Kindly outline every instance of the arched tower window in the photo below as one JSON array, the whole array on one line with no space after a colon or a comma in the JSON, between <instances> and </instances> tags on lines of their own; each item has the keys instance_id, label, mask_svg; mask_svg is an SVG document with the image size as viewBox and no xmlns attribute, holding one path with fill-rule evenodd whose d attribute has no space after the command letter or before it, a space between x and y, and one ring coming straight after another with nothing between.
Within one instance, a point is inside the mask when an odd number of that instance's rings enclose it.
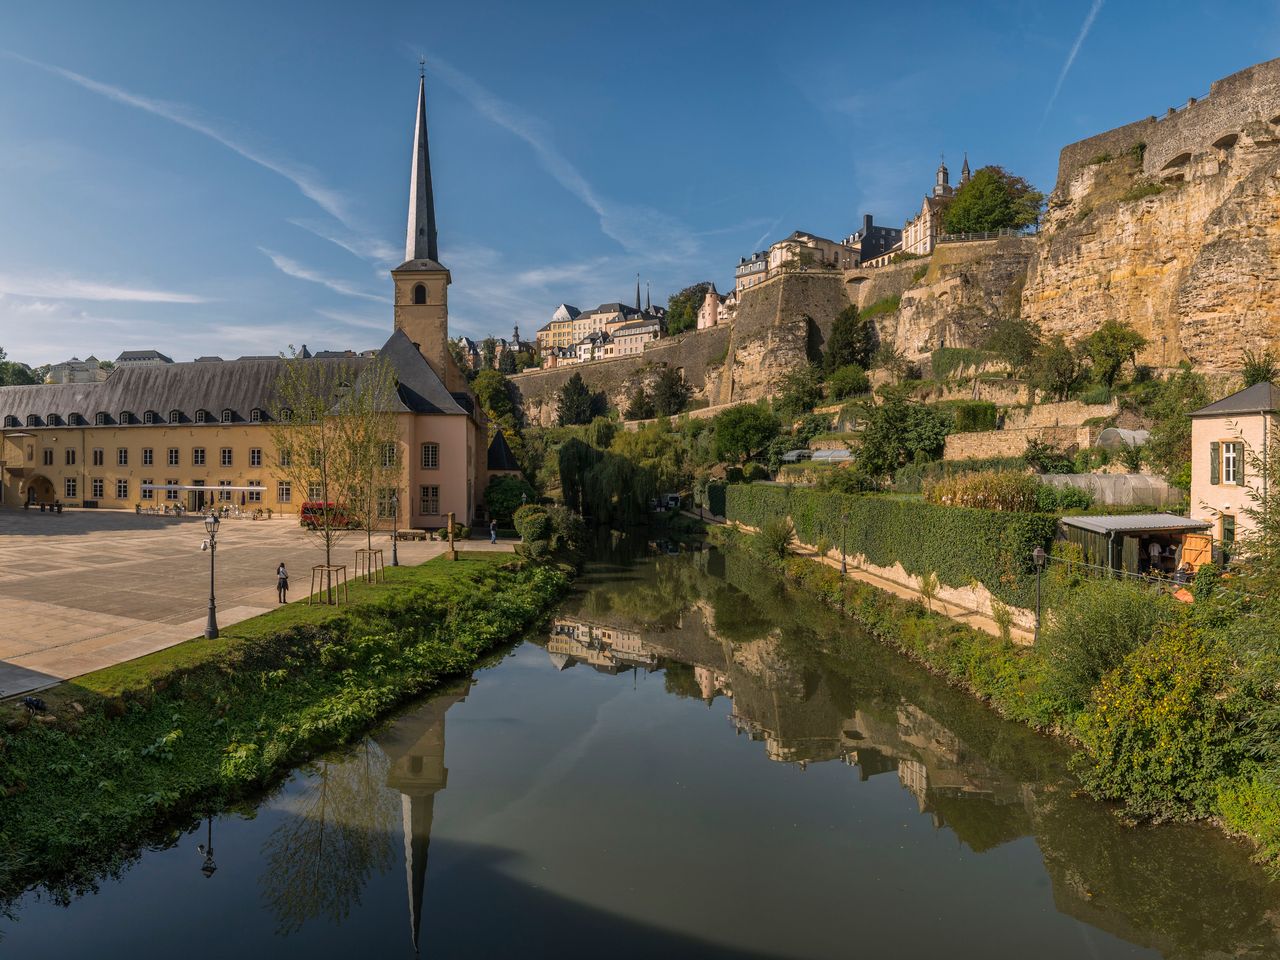
<instances>
[{"instance_id":1,"label":"arched tower window","mask_svg":"<svg viewBox=\"0 0 1280 960\"><path fill-rule=\"evenodd\" d=\"M420 283L416 285L413 290L413 303L419 305L427 303L427 293L425 285Z\"/></svg>"}]
</instances>

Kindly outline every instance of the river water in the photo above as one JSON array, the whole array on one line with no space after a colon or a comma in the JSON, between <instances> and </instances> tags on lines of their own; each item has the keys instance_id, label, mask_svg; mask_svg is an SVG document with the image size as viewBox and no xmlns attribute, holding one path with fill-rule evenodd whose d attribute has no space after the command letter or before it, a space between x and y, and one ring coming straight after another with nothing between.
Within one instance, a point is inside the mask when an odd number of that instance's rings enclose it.
<instances>
[{"instance_id":1,"label":"river water","mask_svg":"<svg viewBox=\"0 0 1280 960\"><path fill-rule=\"evenodd\" d=\"M184 958L471 957L936 957L959 958L1280 957L1280 885L1269 885L1241 847L1200 826L1125 828L1106 807L1075 795L1062 748L994 715L867 638L831 611L793 594L742 557L710 551L627 558L621 549L593 564L548 626L443 693L408 708L363 742L298 770L271 796L188 830L69 903L47 890L30 891L0 928L4 957Z\"/></svg>"}]
</instances>

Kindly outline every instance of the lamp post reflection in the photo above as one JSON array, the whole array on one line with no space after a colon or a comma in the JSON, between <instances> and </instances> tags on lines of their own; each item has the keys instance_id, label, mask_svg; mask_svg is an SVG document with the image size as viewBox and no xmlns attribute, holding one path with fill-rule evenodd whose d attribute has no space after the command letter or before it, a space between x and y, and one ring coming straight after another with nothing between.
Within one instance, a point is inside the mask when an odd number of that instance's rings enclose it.
<instances>
[{"instance_id":1,"label":"lamp post reflection","mask_svg":"<svg viewBox=\"0 0 1280 960\"><path fill-rule=\"evenodd\" d=\"M217 869L214 857L212 842L212 814L207 816L207 841L197 845L197 851L204 858L200 870L206 879L211 878Z\"/></svg>"}]
</instances>

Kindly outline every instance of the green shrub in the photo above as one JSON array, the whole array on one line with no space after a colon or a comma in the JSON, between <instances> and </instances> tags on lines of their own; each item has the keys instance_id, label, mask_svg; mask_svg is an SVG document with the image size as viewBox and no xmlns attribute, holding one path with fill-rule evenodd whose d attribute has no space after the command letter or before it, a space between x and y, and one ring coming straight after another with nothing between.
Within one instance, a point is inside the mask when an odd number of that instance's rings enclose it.
<instances>
[{"instance_id":1,"label":"green shrub","mask_svg":"<svg viewBox=\"0 0 1280 960\"><path fill-rule=\"evenodd\" d=\"M818 478L818 487L823 490L847 494L854 494L876 492L880 486L875 479L868 476L855 466L840 466L836 465L821 473Z\"/></svg>"},{"instance_id":2,"label":"green shrub","mask_svg":"<svg viewBox=\"0 0 1280 960\"><path fill-rule=\"evenodd\" d=\"M1093 497L1088 491L1073 486L1055 487L1041 481L1038 485L1036 509L1041 512L1055 513L1076 510L1087 510L1093 505Z\"/></svg>"},{"instance_id":3,"label":"green shrub","mask_svg":"<svg viewBox=\"0 0 1280 960\"><path fill-rule=\"evenodd\" d=\"M994 511L930 504L918 499L877 495L850 495L823 489L760 484L729 486L726 492L726 517L759 529L767 519L790 516L799 541L812 545L826 531L849 556L863 555L870 563L886 567L900 562L907 572L917 576L933 570L943 585L967 589L975 580L1006 602L1023 608L1034 605L1036 579L1031 553L1037 545L1049 549L1057 522L1053 515Z\"/></svg>"},{"instance_id":4,"label":"green shrub","mask_svg":"<svg viewBox=\"0 0 1280 960\"><path fill-rule=\"evenodd\" d=\"M1023 457L1024 462L1039 473L1063 474L1074 472L1074 460L1044 441L1037 439L1030 439L1027 444Z\"/></svg>"},{"instance_id":5,"label":"green shrub","mask_svg":"<svg viewBox=\"0 0 1280 960\"><path fill-rule=\"evenodd\" d=\"M1025 470L1027 465L1021 457L986 458L946 461L935 461L908 464L895 471L893 485L895 490L902 493L920 493L924 481L949 476L985 470Z\"/></svg>"},{"instance_id":6,"label":"green shrub","mask_svg":"<svg viewBox=\"0 0 1280 960\"><path fill-rule=\"evenodd\" d=\"M889 295L876 301L859 311L859 315L865 320L897 311L900 305L900 295Z\"/></svg>"},{"instance_id":7,"label":"green shrub","mask_svg":"<svg viewBox=\"0 0 1280 960\"><path fill-rule=\"evenodd\" d=\"M952 406L954 415L953 428L954 432L979 432L997 429L998 411L994 403L987 401L959 401Z\"/></svg>"},{"instance_id":8,"label":"green shrub","mask_svg":"<svg viewBox=\"0 0 1280 960\"><path fill-rule=\"evenodd\" d=\"M749 483L762 480L767 480L771 477L768 470L763 464L756 462L750 462L743 468L742 473L744 481Z\"/></svg>"},{"instance_id":9,"label":"green shrub","mask_svg":"<svg viewBox=\"0 0 1280 960\"><path fill-rule=\"evenodd\" d=\"M1131 201L1162 193L1166 189L1166 185L1155 181L1143 180L1133 186L1120 197L1121 202Z\"/></svg>"},{"instance_id":10,"label":"green shrub","mask_svg":"<svg viewBox=\"0 0 1280 960\"><path fill-rule=\"evenodd\" d=\"M1100 383L1091 385L1083 390L1079 396L1080 403L1095 405L1108 404L1111 400L1111 389L1104 383Z\"/></svg>"},{"instance_id":11,"label":"green shrub","mask_svg":"<svg viewBox=\"0 0 1280 960\"><path fill-rule=\"evenodd\" d=\"M1261 770L1257 770L1227 782L1220 787L1217 803L1219 812L1226 826L1233 831L1246 834L1257 846L1259 859L1275 864L1280 858L1280 784Z\"/></svg>"},{"instance_id":12,"label":"green shrub","mask_svg":"<svg viewBox=\"0 0 1280 960\"><path fill-rule=\"evenodd\" d=\"M1076 726L1083 751L1072 762L1087 788L1098 798L1121 800L1135 814L1165 818L1210 815L1217 805L1220 780L1237 773L1242 756L1238 705L1230 687L1230 658L1225 647L1192 623L1169 626L1135 650L1098 684L1090 706Z\"/></svg>"},{"instance_id":13,"label":"green shrub","mask_svg":"<svg viewBox=\"0 0 1280 960\"><path fill-rule=\"evenodd\" d=\"M550 526L551 549L575 552L584 548L587 541L587 531L586 524L578 514L564 506L554 505L545 508Z\"/></svg>"},{"instance_id":14,"label":"green shrub","mask_svg":"<svg viewBox=\"0 0 1280 960\"><path fill-rule=\"evenodd\" d=\"M1180 605L1164 594L1147 586L1123 581L1091 580L1082 584L1067 596L1064 602L1052 610L1041 633L1036 652L1043 664L1046 690L1059 705L1063 715L1074 714L1084 707L1093 688L1104 675L1119 665L1124 658L1141 644L1150 640L1161 626L1176 619Z\"/></svg>"},{"instance_id":15,"label":"green shrub","mask_svg":"<svg viewBox=\"0 0 1280 960\"><path fill-rule=\"evenodd\" d=\"M490 517L503 521L509 520L522 503L533 503L537 498L537 494L533 487L521 477L509 475L499 475L491 478L485 491L484 502Z\"/></svg>"},{"instance_id":16,"label":"green shrub","mask_svg":"<svg viewBox=\"0 0 1280 960\"><path fill-rule=\"evenodd\" d=\"M765 555L772 558L785 559L795 539L794 529L790 521L782 517L773 517L764 521L760 528L756 538L758 548Z\"/></svg>"},{"instance_id":17,"label":"green shrub","mask_svg":"<svg viewBox=\"0 0 1280 960\"><path fill-rule=\"evenodd\" d=\"M992 471L983 471L952 476L926 482L923 487L924 499L930 503L951 506L973 507L988 510L1031 512L1038 510L1038 493L1043 485L1032 476L1024 473Z\"/></svg>"},{"instance_id":18,"label":"green shrub","mask_svg":"<svg viewBox=\"0 0 1280 960\"><path fill-rule=\"evenodd\" d=\"M523 541L527 544L535 544L540 543L549 545L552 531L552 523L548 510L544 507L532 504L528 504L517 509L514 513L514 526Z\"/></svg>"},{"instance_id":19,"label":"green shrub","mask_svg":"<svg viewBox=\"0 0 1280 960\"><path fill-rule=\"evenodd\" d=\"M829 398L833 400L841 400L854 396L865 394L870 391L870 382L864 370L856 364L848 364L837 369L827 378L827 383Z\"/></svg>"}]
</instances>

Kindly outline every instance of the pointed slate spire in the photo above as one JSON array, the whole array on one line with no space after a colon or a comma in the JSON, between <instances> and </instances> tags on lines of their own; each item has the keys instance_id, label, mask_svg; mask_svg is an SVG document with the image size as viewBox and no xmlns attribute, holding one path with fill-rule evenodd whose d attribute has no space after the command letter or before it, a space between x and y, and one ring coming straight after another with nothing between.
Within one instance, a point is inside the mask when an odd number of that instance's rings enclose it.
<instances>
[{"instance_id":1,"label":"pointed slate spire","mask_svg":"<svg viewBox=\"0 0 1280 960\"><path fill-rule=\"evenodd\" d=\"M406 246L406 260L438 260L437 235L430 165L425 103L425 68L420 60L420 79L412 162Z\"/></svg>"},{"instance_id":2,"label":"pointed slate spire","mask_svg":"<svg viewBox=\"0 0 1280 960\"><path fill-rule=\"evenodd\" d=\"M651 296L650 283L646 281L646 303L645 312L650 313L652 308L651 301Z\"/></svg>"},{"instance_id":3,"label":"pointed slate spire","mask_svg":"<svg viewBox=\"0 0 1280 960\"><path fill-rule=\"evenodd\" d=\"M640 284L640 278L638 273L636 276L636 287L635 310L640 311L641 307Z\"/></svg>"}]
</instances>

